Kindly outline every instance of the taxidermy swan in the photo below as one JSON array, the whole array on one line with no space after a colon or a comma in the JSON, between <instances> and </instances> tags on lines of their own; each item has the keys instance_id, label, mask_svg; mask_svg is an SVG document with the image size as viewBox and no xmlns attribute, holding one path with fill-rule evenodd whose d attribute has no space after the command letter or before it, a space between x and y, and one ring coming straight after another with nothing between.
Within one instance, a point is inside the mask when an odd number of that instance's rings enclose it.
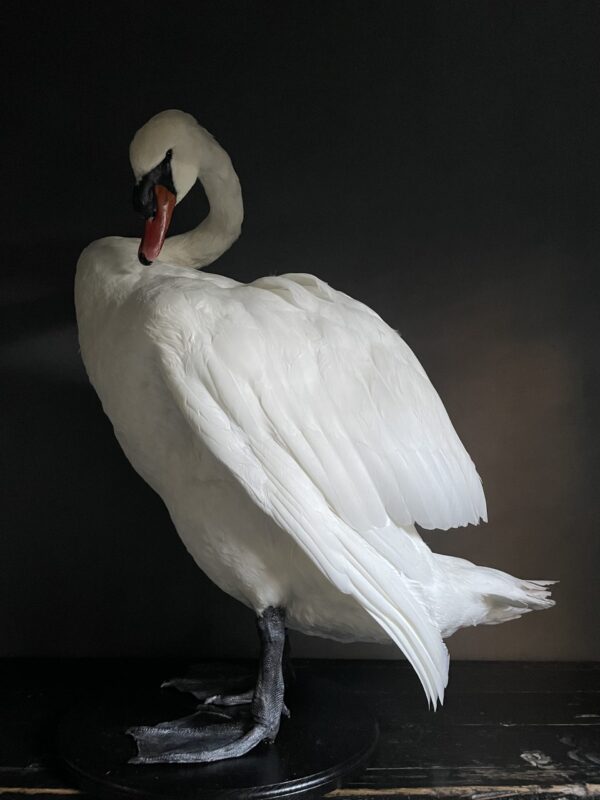
<instances>
[{"instance_id":1,"label":"taxidermy swan","mask_svg":"<svg viewBox=\"0 0 600 800\"><path fill-rule=\"evenodd\" d=\"M222 589L256 612L262 655L254 694L211 697L211 703L231 704L251 701L253 724L214 748L205 741L162 741L158 727L134 729L141 762L210 761L242 755L261 741L275 739L285 707L282 665L286 626L309 634L349 641L394 642L413 666L433 707L442 700L448 672L448 655L443 640L462 626L500 623L552 605L546 582L524 580L459 559L432 553L414 527L446 530L487 519L482 483L427 375L408 346L374 311L308 273L264 277L246 285L226 277L201 271L231 246L241 232L243 205L239 181L227 153L191 115L173 109L156 115L136 133L129 150L135 179L134 204L146 220L142 241L114 236L95 241L84 250L78 262L75 293L81 352L88 373L130 464L163 498L180 537L200 568ZM165 238L174 208L198 180L203 184L211 207L208 217L190 233Z\"/></svg>"}]
</instances>

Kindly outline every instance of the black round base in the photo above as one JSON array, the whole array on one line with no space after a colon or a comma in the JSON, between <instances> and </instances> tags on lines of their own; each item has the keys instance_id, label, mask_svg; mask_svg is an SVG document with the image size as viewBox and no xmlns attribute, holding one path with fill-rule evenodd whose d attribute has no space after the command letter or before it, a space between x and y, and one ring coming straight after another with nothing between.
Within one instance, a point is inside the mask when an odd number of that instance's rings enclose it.
<instances>
[{"instance_id":1,"label":"black round base","mask_svg":"<svg viewBox=\"0 0 600 800\"><path fill-rule=\"evenodd\" d=\"M263 798L318 797L341 784L342 779L362 765L374 749L378 736L377 724L369 710L360 704L352 694L340 690L335 684L313 678L303 669L285 698L292 714L290 719L282 719L280 732L274 744L263 743L241 758L200 765L131 765L126 762L137 753L134 740L123 732L132 725L151 724L184 716L194 711L198 702L193 696L170 689L114 695L83 704L72 710L62 721L58 737L59 754L77 784L86 791L103 798L148 798L152 800L246 800Z\"/></svg>"}]
</instances>

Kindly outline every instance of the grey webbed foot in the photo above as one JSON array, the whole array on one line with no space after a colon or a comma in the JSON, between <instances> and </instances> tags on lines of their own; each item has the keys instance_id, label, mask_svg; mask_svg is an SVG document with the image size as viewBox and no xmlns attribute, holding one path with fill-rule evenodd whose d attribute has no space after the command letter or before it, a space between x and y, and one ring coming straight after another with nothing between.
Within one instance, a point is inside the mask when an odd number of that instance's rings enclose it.
<instances>
[{"instance_id":1,"label":"grey webbed foot","mask_svg":"<svg viewBox=\"0 0 600 800\"><path fill-rule=\"evenodd\" d=\"M283 609L269 607L257 620L261 644L261 657L257 682L255 690L198 697L198 691L192 691L198 699L203 699L205 704L198 707L196 712L183 718L149 726L134 726L127 731L136 741L138 753L129 763L137 764L176 763L202 763L243 756L262 741L274 742L278 732L282 715L290 715L284 704L284 684L282 666L285 637L285 613ZM184 691L185 679L166 684ZM238 706L237 710L230 710L219 706Z\"/></svg>"},{"instance_id":2,"label":"grey webbed foot","mask_svg":"<svg viewBox=\"0 0 600 800\"><path fill-rule=\"evenodd\" d=\"M127 732L135 738L138 754L129 761L133 764L183 763L204 763L243 756L270 735L265 726L252 723L251 719L243 720L231 720L216 724L207 724L204 714L201 712L186 718L153 726L141 726L130 728ZM178 724L185 721L185 725Z\"/></svg>"},{"instance_id":3,"label":"grey webbed foot","mask_svg":"<svg viewBox=\"0 0 600 800\"><path fill-rule=\"evenodd\" d=\"M204 702L209 698L221 695L228 696L249 695L251 701L254 690L255 678L251 672L239 675L239 669L235 667L235 674L227 674L232 665L226 662L219 664L195 665L188 675L164 681L160 687L174 689L182 693L191 694L197 699ZM215 669L222 673L219 678L215 678Z\"/></svg>"},{"instance_id":4,"label":"grey webbed foot","mask_svg":"<svg viewBox=\"0 0 600 800\"><path fill-rule=\"evenodd\" d=\"M205 705L228 706L237 706L252 703L254 695L254 689L250 689L244 692L235 694L216 694L208 697L203 701Z\"/></svg>"},{"instance_id":5,"label":"grey webbed foot","mask_svg":"<svg viewBox=\"0 0 600 800\"><path fill-rule=\"evenodd\" d=\"M204 705L223 707L230 707L250 704L253 702L255 691L253 688L245 692L237 694L217 694L209 697L204 700ZM291 714L284 702L281 712L282 716L286 718L290 718Z\"/></svg>"}]
</instances>

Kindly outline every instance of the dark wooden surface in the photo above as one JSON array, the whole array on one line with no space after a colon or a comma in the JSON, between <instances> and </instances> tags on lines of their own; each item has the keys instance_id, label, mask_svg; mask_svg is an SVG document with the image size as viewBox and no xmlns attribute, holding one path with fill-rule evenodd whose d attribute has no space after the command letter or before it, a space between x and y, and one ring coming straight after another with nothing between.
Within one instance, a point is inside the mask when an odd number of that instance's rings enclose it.
<instances>
[{"instance_id":1,"label":"dark wooden surface","mask_svg":"<svg viewBox=\"0 0 600 800\"><path fill-rule=\"evenodd\" d=\"M371 700L381 728L380 745L367 770L329 797L368 800L377 798L470 797L488 800L501 797L535 795L556 798L600 796L600 664L463 662L452 664L445 706L435 713L428 711L424 696L412 671L403 662L299 661L296 668L339 682L364 700ZM99 689L127 687L128 683L151 686L165 678L182 672L188 664L179 661L31 660L1 661L0 790L1 800L31 796L66 798L80 793L65 780L52 757L52 740L58 719L70 705Z\"/></svg>"}]
</instances>

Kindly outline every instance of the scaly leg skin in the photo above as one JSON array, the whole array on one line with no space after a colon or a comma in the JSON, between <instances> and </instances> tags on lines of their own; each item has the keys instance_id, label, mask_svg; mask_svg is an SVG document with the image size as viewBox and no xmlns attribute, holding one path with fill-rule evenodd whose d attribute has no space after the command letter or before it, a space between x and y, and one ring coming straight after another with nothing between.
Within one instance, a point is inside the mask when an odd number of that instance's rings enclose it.
<instances>
[{"instance_id":1,"label":"scaly leg skin","mask_svg":"<svg viewBox=\"0 0 600 800\"><path fill-rule=\"evenodd\" d=\"M206 725L208 707L200 706L197 712L184 718L154 725L129 728L127 732L135 738L139 754L129 761L135 764L177 763L204 763L242 756L264 740L273 742L277 735L284 710L284 683L282 665L285 637L285 611L280 608L268 607L257 621L261 645L261 656L257 683L252 698L251 713L247 719L232 720L225 710L219 715L227 720L222 723Z\"/></svg>"},{"instance_id":2,"label":"scaly leg skin","mask_svg":"<svg viewBox=\"0 0 600 800\"><path fill-rule=\"evenodd\" d=\"M221 706L225 707L243 705L252 703L255 692L255 688L251 688L243 692L235 693L218 693L205 698L203 701L205 705ZM286 629L282 660L282 667L285 687L295 681L295 675L291 660L291 651L288 634ZM291 716L290 712L284 702L282 710L282 715L287 718Z\"/></svg>"},{"instance_id":3,"label":"scaly leg skin","mask_svg":"<svg viewBox=\"0 0 600 800\"><path fill-rule=\"evenodd\" d=\"M203 669L205 665L195 665L187 676L167 680L162 683L161 688L171 688L181 692L192 694L206 705L219 706L232 706L247 705L251 703L254 695L256 679L252 682L250 678L236 675L224 676L219 680L215 680L214 667L207 671ZM291 660L291 650L288 634L286 630L283 654L283 673L286 689L295 683L295 673ZM283 716L289 716L289 711L284 707Z\"/></svg>"}]
</instances>

